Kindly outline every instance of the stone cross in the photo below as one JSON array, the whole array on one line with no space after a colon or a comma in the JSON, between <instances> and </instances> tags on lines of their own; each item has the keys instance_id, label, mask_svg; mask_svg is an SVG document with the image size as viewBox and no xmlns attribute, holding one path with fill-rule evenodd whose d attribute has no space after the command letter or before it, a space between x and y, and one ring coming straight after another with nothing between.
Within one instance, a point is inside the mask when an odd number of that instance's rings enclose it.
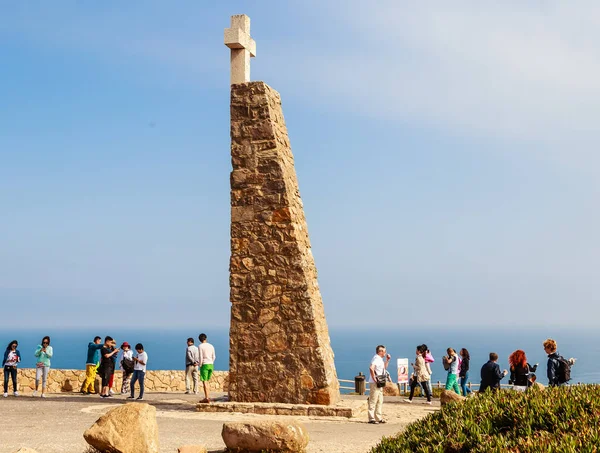
<instances>
[{"instance_id":1,"label":"stone cross","mask_svg":"<svg viewBox=\"0 0 600 453\"><path fill-rule=\"evenodd\" d=\"M231 84L236 84L250 81L250 58L256 56L256 43L250 36L250 18L245 15L235 15L231 17L231 27L224 30L224 44L231 49Z\"/></svg>"}]
</instances>

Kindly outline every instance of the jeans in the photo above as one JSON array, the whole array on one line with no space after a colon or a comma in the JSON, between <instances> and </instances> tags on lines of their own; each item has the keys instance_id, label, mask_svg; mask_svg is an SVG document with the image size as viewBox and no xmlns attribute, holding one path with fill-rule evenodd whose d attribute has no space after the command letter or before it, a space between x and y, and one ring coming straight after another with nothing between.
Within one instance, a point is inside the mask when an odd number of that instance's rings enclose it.
<instances>
[{"instance_id":1,"label":"jeans","mask_svg":"<svg viewBox=\"0 0 600 453\"><path fill-rule=\"evenodd\" d=\"M433 395L431 381L431 379L430 379L424 383L427 387L430 395Z\"/></svg>"},{"instance_id":2,"label":"jeans","mask_svg":"<svg viewBox=\"0 0 600 453\"><path fill-rule=\"evenodd\" d=\"M424 392L428 402L432 401L431 400L431 394L427 385L427 381L426 381L419 383L416 378L413 378L410 382L410 389L411 387L410 393L409 400L412 400L414 395L415 388L420 385Z\"/></svg>"},{"instance_id":3,"label":"jeans","mask_svg":"<svg viewBox=\"0 0 600 453\"><path fill-rule=\"evenodd\" d=\"M17 367L15 366L5 366L4 369L4 393L8 393L8 391L9 375L12 379L13 387L13 391L16 392L18 391L17 384Z\"/></svg>"},{"instance_id":4,"label":"jeans","mask_svg":"<svg viewBox=\"0 0 600 453\"><path fill-rule=\"evenodd\" d=\"M467 387L467 386L469 375L468 370L465 374L465 376L460 378L460 388L461 386L463 396L467 396L467 394L472 392L470 388Z\"/></svg>"},{"instance_id":5,"label":"jeans","mask_svg":"<svg viewBox=\"0 0 600 453\"><path fill-rule=\"evenodd\" d=\"M135 383L139 381L139 385L140 389L139 397L142 398L144 393L144 387L145 371L139 370L134 370L133 375L130 386L131 390L131 397L135 397Z\"/></svg>"},{"instance_id":6,"label":"jeans","mask_svg":"<svg viewBox=\"0 0 600 453\"><path fill-rule=\"evenodd\" d=\"M47 378L50 366L44 366L42 367L36 367L35 387L37 391L37 389L39 385L40 377L42 380L42 390L46 389Z\"/></svg>"}]
</instances>

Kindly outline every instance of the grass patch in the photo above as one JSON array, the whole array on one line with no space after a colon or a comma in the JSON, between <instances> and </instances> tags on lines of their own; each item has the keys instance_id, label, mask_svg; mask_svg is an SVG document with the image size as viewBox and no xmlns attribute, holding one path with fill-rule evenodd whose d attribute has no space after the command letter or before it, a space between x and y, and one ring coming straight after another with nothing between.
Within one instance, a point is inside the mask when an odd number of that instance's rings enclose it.
<instances>
[{"instance_id":1,"label":"grass patch","mask_svg":"<svg viewBox=\"0 0 600 453\"><path fill-rule=\"evenodd\" d=\"M379 445L372 449L371 453L424 452L455 453L480 452L545 453L600 452L600 385L580 385L571 387L550 388L544 390L532 389L525 393L509 391L490 393L458 403L448 404L438 411L408 426L406 430L395 436L383 438Z\"/></svg>"}]
</instances>

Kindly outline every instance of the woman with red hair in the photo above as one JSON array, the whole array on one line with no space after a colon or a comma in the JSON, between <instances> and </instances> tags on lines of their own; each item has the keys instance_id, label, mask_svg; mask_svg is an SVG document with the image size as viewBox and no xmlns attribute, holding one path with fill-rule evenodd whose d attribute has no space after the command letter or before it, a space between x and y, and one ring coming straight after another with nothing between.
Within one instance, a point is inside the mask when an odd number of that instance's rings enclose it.
<instances>
[{"instance_id":1,"label":"woman with red hair","mask_svg":"<svg viewBox=\"0 0 600 453\"><path fill-rule=\"evenodd\" d=\"M530 374L530 370L534 372L537 367L537 363L533 368L528 364L526 355L523 350L515 350L509 357L510 372L511 374L509 383L513 383L513 389L519 391L524 391L531 385Z\"/></svg>"}]
</instances>

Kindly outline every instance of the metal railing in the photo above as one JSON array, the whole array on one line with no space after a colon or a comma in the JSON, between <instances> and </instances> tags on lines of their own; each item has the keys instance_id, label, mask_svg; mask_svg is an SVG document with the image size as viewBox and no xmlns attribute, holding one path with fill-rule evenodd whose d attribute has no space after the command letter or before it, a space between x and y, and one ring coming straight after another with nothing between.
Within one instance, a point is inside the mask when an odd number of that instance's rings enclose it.
<instances>
[{"instance_id":1,"label":"metal railing","mask_svg":"<svg viewBox=\"0 0 600 453\"><path fill-rule=\"evenodd\" d=\"M352 393L356 393L356 385L355 380L338 379L340 386L339 385L340 390L348 390L352 392ZM407 382L402 384L396 384L398 388L401 393L406 393L410 390L410 386ZM441 389L445 387L445 383L440 382L442 381L438 381L435 383L432 382L432 388ZM470 389L475 389L480 387L480 384L468 382L466 386ZM513 384L506 384L502 383L501 387L511 388ZM365 394L369 393L369 386L365 384ZM352 386L344 385L345 384L352 384Z\"/></svg>"}]
</instances>

